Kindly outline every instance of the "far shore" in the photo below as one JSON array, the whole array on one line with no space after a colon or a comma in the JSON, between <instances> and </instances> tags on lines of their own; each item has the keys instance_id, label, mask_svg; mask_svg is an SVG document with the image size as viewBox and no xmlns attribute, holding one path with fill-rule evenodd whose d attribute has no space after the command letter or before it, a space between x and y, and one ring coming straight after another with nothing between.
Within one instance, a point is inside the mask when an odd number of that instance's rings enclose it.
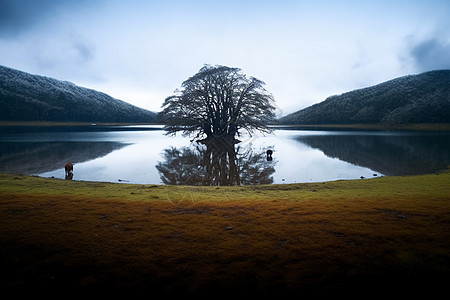
<instances>
[{"instance_id":1,"label":"far shore","mask_svg":"<svg viewBox=\"0 0 450 300\"><path fill-rule=\"evenodd\" d=\"M381 130L385 131L404 130L431 131L450 131L450 124L315 124L317 125L309 124L299 124L291 125L287 124L285 125L282 124L278 125L273 125L274 128L286 129L309 130Z\"/></svg>"},{"instance_id":2,"label":"far shore","mask_svg":"<svg viewBox=\"0 0 450 300\"><path fill-rule=\"evenodd\" d=\"M450 124L445 123L443 124L273 124L268 126L275 129L286 129L309 130L381 130L385 131L404 130L431 131L450 131ZM127 122L123 123L117 122L63 122L41 121L0 121L0 127L13 126L43 126L41 127L50 126L147 126L151 125L162 126L165 124L157 123L131 123Z\"/></svg>"},{"instance_id":3,"label":"far shore","mask_svg":"<svg viewBox=\"0 0 450 300\"><path fill-rule=\"evenodd\" d=\"M144 125L162 125L157 123L128 123L112 122L108 123L104 122L64 122L42 121L0 121L0 127L3 126L40 126L44 127L45 126L121 126Z\"/></svg>"}]
</instances>

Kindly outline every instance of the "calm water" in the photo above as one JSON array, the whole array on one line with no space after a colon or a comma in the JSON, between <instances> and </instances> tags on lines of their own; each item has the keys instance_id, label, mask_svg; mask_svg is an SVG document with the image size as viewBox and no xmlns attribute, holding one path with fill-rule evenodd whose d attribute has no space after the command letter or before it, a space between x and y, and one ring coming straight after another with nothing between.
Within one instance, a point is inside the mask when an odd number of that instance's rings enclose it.
<instances>
[{"instance_id":1,"label":"calm water","mask_svg":"<svg viewBox=\"0 0 450 300\"><path fill-rule=\"evenodd\" d=\"M87 126L82 127L14 128L8 127L0 128L0 172L35 175L46 177L65 178L64 166L67 161L75 163L73 180L152 184L191 184L214 185L316 182L366 177L428 173L444 169L450 165L450 132L393 132L371 131L321 131L277 130L271 135L240 138L242 142L227 150L214 145L208 147L180 136L167 137L159 126ZM270 161L266 154L268 148L274 152Z\"/></svg>"}]
</instances>

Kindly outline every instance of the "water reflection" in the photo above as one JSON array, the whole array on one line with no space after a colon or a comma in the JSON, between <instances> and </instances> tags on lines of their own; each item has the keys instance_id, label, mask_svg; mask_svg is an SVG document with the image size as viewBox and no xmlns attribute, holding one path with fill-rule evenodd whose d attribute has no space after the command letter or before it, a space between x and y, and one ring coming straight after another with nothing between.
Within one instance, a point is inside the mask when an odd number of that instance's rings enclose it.
<instances>
[{"instance_id":1,"label":"water reflection","mask_svg":"<svg viewBox=\"0 0 450 300\"><path fill-rule=\"evenodd\" d=\"M0 142L0 171L8 173L36 174L59 169L63 172L65 164L69 161L73 163L78 163L95 159L104 156L113 151L126 146L126 144L115 142L62 142Z\"/></svg>"},{"instance_id":2,"label":"water reflection","mask_svg":"<svg viewBox=\"0 0 450 300\"><path fill-rule=\"evenodd\" d=\"M299 136L294 139L313 148L321 150L327 156L348 162L352 164L366 167L386 175L406 175L430 173L445 169L450 165L450 135L447 133L430 133L426 134L414 133L377 134L364 132L357 134L346 133L327 135L309 135Z\"/></svg>"},{"instance_id":3,"label":"water reflection","mask_svg":"<svg viewBox=\"0 0 450 300\"><path fill-rule=\"evenodd\" d=\"M64 179L64 166L67 161L75 163L73 180L100 181L146 184L236 185L331 181L329 180L369 178L375 173L382 175L399 175L431 173L446 168L450 163L450 132L398 132L278 130L272 135L248 138L230 148L192 143L186 137L167 137L161 128L150 126L95 126L28 128L13 128L0 126L0 172L34 175ZM268 155L267 150L273 150L273 155Z\"/></svg>"},{"instance_id":4,"label":"water reflection","mask_svg":"<svg viewBox=\"0 0 450 300\"><path fill-rule=\"evenodd\" d=\"M164 184L175 185L202 185L217 186L267 184L273 183L273 178L272 176L275 171L274 167L276 163L272 158L268 159L267 154L267 148L261 148L257 150L250 145L242 146L232 144L221 141L216 141L207 144L201 143L192 144L191 147L172 147L165 149L163 155L164 161L158 163L156 167Z\"/></svg>"}]
</instances>

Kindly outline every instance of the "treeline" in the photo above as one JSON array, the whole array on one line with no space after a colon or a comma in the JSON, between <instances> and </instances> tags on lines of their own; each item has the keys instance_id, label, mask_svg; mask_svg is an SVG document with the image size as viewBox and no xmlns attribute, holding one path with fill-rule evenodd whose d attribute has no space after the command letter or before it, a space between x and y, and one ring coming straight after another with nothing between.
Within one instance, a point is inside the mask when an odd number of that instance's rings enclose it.
<instances>
[{"instance_id":1,"label":"treeline","mask_svg":"<svg viewBox=\"0 0 450 300\"><path fill-rule=\"evenodd\" d=\"M370 87L356 90L339 95L331 96L322 102L278 119L281 124L298 124L313 125L336 124L414 124L437 123L450 123L450 70L437 70L415 75L406 76L395 79Z\"/></svg>"},{"instance_id":2,"label":"treeline","mask_svg":"<svg viewBox=\"0 0 450 300\"><path fill-rule=\"evenodd\" d=\"M116 122L139 123L153 123L156 119L156 113L140 108L97 91L81 87L66 81L61 81L43 76L33 75L6 67L0 65L0 121L46 121L69 122Z\"/></svg>"}]
</instances>

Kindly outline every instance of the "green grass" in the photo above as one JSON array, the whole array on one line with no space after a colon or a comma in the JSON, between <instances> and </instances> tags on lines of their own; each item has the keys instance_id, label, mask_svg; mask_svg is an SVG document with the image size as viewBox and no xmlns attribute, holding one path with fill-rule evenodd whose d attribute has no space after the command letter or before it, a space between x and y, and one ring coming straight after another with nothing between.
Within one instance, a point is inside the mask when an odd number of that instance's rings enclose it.
<instances>
[{"instance_id":1,"label":"green grass","mask_svg":"<svg viewBox=\"0 0 450 300\"><path fill-rule=\"evenodd\" d=\"M0 175L0 219L1 289L11 291L34 289L54 290L62 288L79 292L123 290L165 294L184 293L214 295L264 295L292 293L302 296L308 291L352 294L364 288L364 295L406 294L421 291L433 292L444 291L450 277L450 171L437 174L316 183L235 187L202 187L122 184L70 181L4 174Z\"/></svg>"},{"instance_id":2,"label":"green grass","mask_svg":"<svg viewBox=\"0 0 450 300\"><path fill-rule=\"evenodd\" d=\"M70 181L18 175L0 174L0 193L58 195L74 195L95 198L148 201L167 201L182 202L215 201L219 202L229 200L238 201L242 200L251 201L270 201L274 199L286 199L292 201L300 201L316 199L340 200L338 199L378 198L397 199L401 198L422 197L428 199L435 197L444 198L450 194L449 176L449 172L444 172L430 175L385 177L360 180L344 180L327 182L269 185L218 187L150 185L122 184L99 182Z\"/></svg>"}]
</instances>

